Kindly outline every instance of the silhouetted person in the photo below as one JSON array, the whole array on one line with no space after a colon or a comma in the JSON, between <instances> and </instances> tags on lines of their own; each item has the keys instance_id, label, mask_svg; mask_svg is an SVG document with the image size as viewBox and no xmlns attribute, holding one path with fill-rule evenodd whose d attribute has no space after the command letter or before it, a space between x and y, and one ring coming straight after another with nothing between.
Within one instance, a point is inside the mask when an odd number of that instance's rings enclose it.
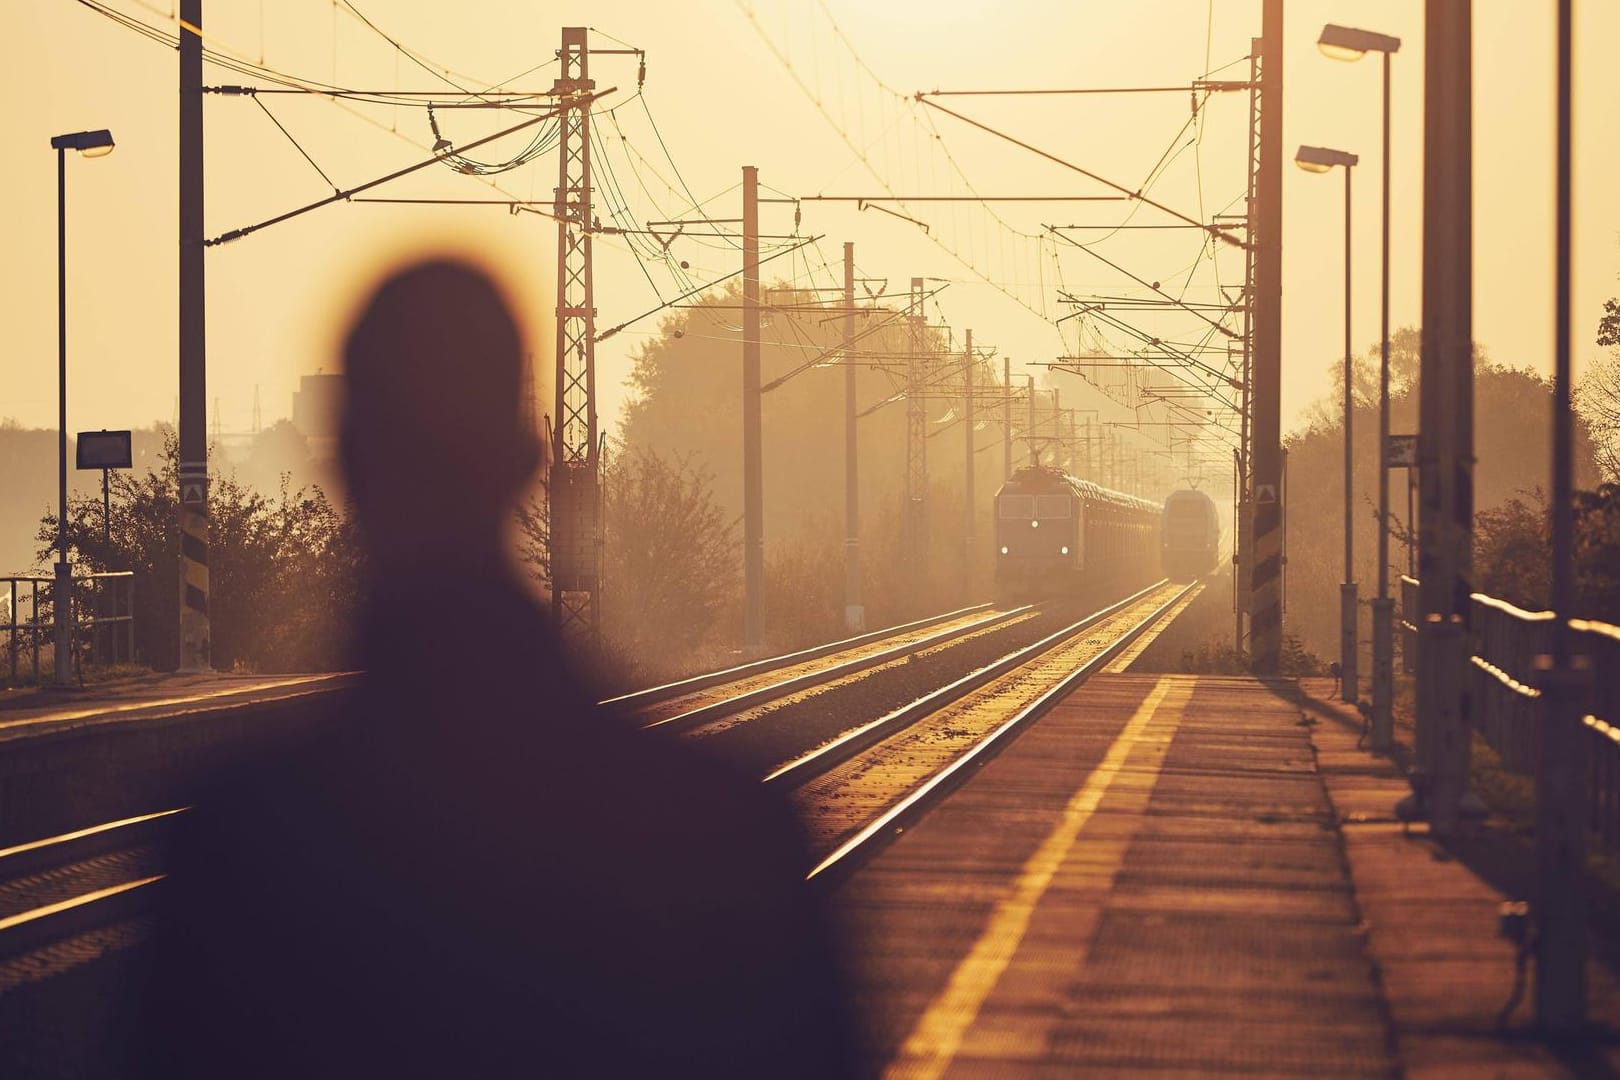
<instances>
[{"instance_id":1,"label":"silhouetted person","mask_svg":"<svg viewBox=\"0 0 1620 1080\"><path fill-rule=\"evenodd\" d=\"M202 794L180 833L156 958L152 1074L222 1077L563 1075L840 1076L855 1070L855 1047L837 959L821 913L802 883L807 856L793 817L748 779L598 709L565 664L543 614L510 577L501 537L512 504L540 461L539 447L520 419L521 339L505 304L484 275L458 263L432 262L402 271L383 285L349 335L341 454L375 578L360 637L366 675L355 704L321 737L284 758L230 774Z\"/></svg>"}]
</instances>

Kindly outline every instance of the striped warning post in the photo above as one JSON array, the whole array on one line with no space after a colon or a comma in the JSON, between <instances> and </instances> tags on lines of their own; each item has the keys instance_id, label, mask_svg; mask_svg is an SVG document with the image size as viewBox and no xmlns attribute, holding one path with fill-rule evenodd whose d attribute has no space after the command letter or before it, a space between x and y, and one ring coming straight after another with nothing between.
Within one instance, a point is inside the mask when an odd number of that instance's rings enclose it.
<instances>
[{"instance_id":1,"label":"striped warning post","mask_svg":"<svg viewBox=\"0 0 1620 1080\"><path fill-rule=\"evenodd\" d=\"M1279 500L1256 504L1253 543L1254 562L1251 579L1250 616L1251 654L1257 661L1257 670L1274 670L1281 651L1282 621L1281 577L1282 571L1282 505Z\"/></svg>"},{"instance_id":2,"label":"striped warning post","mask_svg":"<svg viewBox=\"0 0 1620 1080\"><path fill-rule=\"evenodd\" d=\"M210 671L210 653L207 486L206 463L182 463L180 474L180 639L179 670L184 671Z\"/></svg>"}]
</instances>

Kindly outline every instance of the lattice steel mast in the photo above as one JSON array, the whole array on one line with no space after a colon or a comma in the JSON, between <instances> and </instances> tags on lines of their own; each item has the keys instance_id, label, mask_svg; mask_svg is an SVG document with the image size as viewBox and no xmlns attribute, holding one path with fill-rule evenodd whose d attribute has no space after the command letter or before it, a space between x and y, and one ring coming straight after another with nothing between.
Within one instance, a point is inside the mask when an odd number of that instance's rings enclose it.
<instances>
[{"instance_id":1,"label":"lattice steel mast","mask_svg":"<svg viewBox=\"0 0 1620 1080\"><path fill-rule=\"evenodd\" d=\"M907 422L904 527L905 547L913 569L913 586L920 589L926 580L929 525L927 503L928 472L927 467L927 408L923 389L929 375L928 334L924 309L924 279L915 276L910 283L909 313L910 343L907 366Z\"/></svg>"},{"instance_id":2,"label":"lattice steel mast","mask_svg":"<svg viewBox=\"0 0 1620 1080\"><path fill-rule=\"evenodd\" d=\"M555 399L556 420L551 431L552 464L549 487L550 559L553 615L559 632L585 633L594 641L599 629L601 568L599 448L595 392L595 311L592 272L591 239L590 107L594 81L589 77L587 28L564 27L559 54L560 72L554 86L560 131L559 178L554 207L558 219Z\"/></svg>"}]
</instances>

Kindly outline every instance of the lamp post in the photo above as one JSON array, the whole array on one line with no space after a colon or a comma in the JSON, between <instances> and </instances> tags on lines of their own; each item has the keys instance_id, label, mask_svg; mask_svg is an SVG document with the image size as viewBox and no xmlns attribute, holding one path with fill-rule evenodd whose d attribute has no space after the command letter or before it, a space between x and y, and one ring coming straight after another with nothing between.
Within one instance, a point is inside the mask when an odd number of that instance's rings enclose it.
<instances>
[{"instance_id":1,"label":"lamp post","mask_svg":"<svg viewBox=\"0 0 1620 1080\"><path fill-rule=\"evenodd\" d=\"M1325 173L1336 167L1343 167L1345 180L1345 252L1344 401L1344 580L1341 585L1340 670L1340 696L1347 702L1359 700L1357 660L1357 585L1354 580L1353 555L1353 445L1352 441L1353 367L1351 332L1351 209L1352 171L1359 159L1357 155L1333 149L1302 145L1296 153L1295 163L1308 172Z\"/></svg>"},{"instance_id":2,"label":"lamp post","mask_svg":"<svg viewBox=\"0 0 1620 1080\"><path fill-rule=\"evenodd\" d=\"M59 481L58 560L55 565L53 601L54 627L55 683L60 686L71 682L71 571L67 551L66 326L65 201L65 152L72 149L87 157L99 157L111 152L115 145L109 130L101 129L54 136L50 145L58 152L58 240L59 288L58 292L59 340Z\"/></svg>"},{"instance_id":3,"label":"lamp post","mask_svg":"<svg viewBox=\"0 0 1620 1080\"><path fill-rule=\"evenodd\" d=\"M1381 294L1379 435L1378 442L1378 592L1373 604L1373 663L1371 747L1374 751L1388 751L1393 745L1392 699L1393 693L1393 600L1389 595L1388 560L1389 467L1386 456L1389 437L1389 374L1390 126L1390 58L1400 48L1400 39L1375 32L1329 24L1324 27L1318 41L1319 50L1331 58L1354 62L1372 51L1382 54L1382 157Z\"/></svg>"}]
</instances>

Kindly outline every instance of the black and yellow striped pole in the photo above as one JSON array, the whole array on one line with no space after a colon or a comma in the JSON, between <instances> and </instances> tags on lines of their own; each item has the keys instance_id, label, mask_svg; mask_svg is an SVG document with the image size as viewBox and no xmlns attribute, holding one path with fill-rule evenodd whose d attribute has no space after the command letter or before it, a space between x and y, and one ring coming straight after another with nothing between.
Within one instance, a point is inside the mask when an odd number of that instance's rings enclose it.
<instances>
[{"instance_id":1,"label":"black and yellow striped pole","mask_svg":"<svg viewBox=\"0 0 1620 1080\"><path fill-rule=\"evenodd\" d=\"M202 0L181 0L179 124L179 500L180 551L179 580L179 670L205 671L210 669L207 440L206 431L206 357L204 283L202 80Z\"/></svg>"}]
</instances>

